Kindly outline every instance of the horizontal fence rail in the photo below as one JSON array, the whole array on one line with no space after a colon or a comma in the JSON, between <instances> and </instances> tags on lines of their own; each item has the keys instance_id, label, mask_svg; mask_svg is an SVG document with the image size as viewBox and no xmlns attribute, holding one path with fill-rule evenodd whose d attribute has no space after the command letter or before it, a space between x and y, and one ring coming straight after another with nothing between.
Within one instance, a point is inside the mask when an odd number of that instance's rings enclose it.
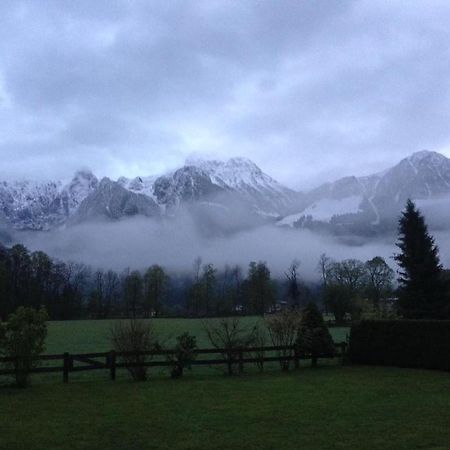
<instances>
[{"instance_id":1,"label":"horizontal fence rail","mask_svg":"<svg viewBox=\"0 0 450 450\"><path fill-rule=\"evenodd\" d=\"M109 370L111 379L115 380L117 368L145 367L172 367L177 363L169 357L175 357L176 350L162 349L157 351L133 352L115 352L117 351L76 354L69 353L50 355L41 355L25 362L38 364L42 361L61 361L61 364L53 366L31 367L27 373L48 373L63 372L63 382L67 383L69 379L69 373L96 370ZM194 366L204 365L208 366L219 365L238 365L239 373L243 371L244 364L262 364L268 362L277 362L284 363L292 360L298 369L300 360L311 359L313 355L299 352L297 346L268 346L266 347L197 349L191 352L195 355L220 355L220 358L200 359L195 358L188 362L187 365ZM15 375L14 363L23 362L25 358L11 357L1 357L0 364L9 363L13 368L0 370L0 375ZM315 358L345 357L347 349L347 342L342 342L334 344L338 351L336 355L324 354L314 355ZM143 357L143 361L135 362L124 360L131 357ZM163 357L167 358L154 361L144 359L145 358ZM267 356L266 353L277 352L277 356Z\"/></svg>"}]
</instances>

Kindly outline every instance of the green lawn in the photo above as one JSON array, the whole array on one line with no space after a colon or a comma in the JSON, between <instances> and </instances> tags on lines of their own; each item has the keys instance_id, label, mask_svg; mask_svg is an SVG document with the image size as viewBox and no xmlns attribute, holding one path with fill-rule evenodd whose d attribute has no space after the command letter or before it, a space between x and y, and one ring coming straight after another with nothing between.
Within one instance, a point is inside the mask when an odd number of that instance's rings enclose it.
<instances>
[{"instance_id":1,"label":"green lawn","mask_svg":"<svg viewBox=\"0 0 450 450\"><path fill-rule=\"evenodd\" d=\"M110 340L110 329L115 320L81 320L77 321L52 321L48 323L48 329L47 348L46 353L50 354L68 352L73 353L110 351L111 347ZM153 319L157 330L168 346L172 344L176 336L186 331L189 332L197 337L198 346L203 348L210 347L204 329L203 324L204 320L200 319ZM348 328L331 328L330 330L335 341L340 342L345 341L348 332ZM255 325L262 318L254 317L244 317L240 320L249 328Z\"/></svg>"},{"instance_id":2,"label":"green lawn","mask_svg":"<svg viewBox=\"0 0 450 450\"><path fill-rule=\"evenodd\" d=\"M155 378L142 384L122 379L115 382L92 380L65 385L61 383L35 385L28 389L0 388L0 448L5 450L100 449L284 449L450 449L450 377L448 373L394 368L325 366L314 369L306 368L288 373L277 372L230 377L222 376L192 376L178 380Z\"/></svg>"}]
</instances>

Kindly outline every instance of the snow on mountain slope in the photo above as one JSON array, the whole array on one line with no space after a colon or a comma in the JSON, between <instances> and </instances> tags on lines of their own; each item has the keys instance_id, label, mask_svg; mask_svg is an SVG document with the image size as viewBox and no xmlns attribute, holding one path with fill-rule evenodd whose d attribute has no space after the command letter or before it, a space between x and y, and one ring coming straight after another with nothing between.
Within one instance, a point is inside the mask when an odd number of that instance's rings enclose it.
<instances>
[{"instance_id":1,"label":"snow on mountain slope","mask_svg":"<svg viewBox=\"0 0 450 450\"><path fill-rule=\"evenodd\" d=\"M264 173L250 160L243 158L233 158L227 161L196 161L163 176L141 176L130 179L121 176L117 181L111 192L124 201L124 192L118 186L128 192L144 196L156 204L163 213L173 215L177 207L183 204L191 205L195 202L204 202L203 209L209 204L228 208L230 213L240 210L251 211L266 220L275 218L290 211L291 206L299 194L283 186ZM99 180L88 170L83 170L76 173L71 182L65 186L59 181L38 183L30 181L8 183L4 182L0 184L0 207L10 225L15 229L46 230L63 224L76 213L86 198L91 196L89 211L104 211L106 217L120 215L107 213L101 205L97 207L92 203L94 198L103 205L106 201L106 195L90 196L100 188ZM150 204L143 206L140 196L138 211L147 211ZM83 216L89 216L85 205ZM134 201L139 197L131 197Z\"/></svg>"},{"instance_id":2,"label":"snow on mountain slope","mask_svg":"<svg viewBox=\"0 0 450 450\"><path fill-rule=\"evenodd\" d=\"M245 218L245 227L254 226L284 217L277 224L287 226L315 226L319 223L342 229L355 224L360 231L376 227L383 229L392 228L407 198L428 201L435 212L440 209L435 200L450 197L450 160L441 154L422 150L406 158L393 167L377 174L363 177L350 176L321 186L306 193L299 193L285 187L263 172L256 164L245 158L232 158L226 161L208 160L192 161L177 170L162 176L137 177L130 179L122 177L117 180L102 183L88 170L78 171L68 185L59 181L39 182L28 181L0 182L0 212L7 226L19 230L47 230L64 224L76 214L81 221L85 217L103 215L110 219L137 214L153 217L160 214L174 216L181 205L197 215L197 221L203 220L216 224L234 215L234 220ZM222 213L220 220L216 220L215 215L219 209ZM114 205L114 211L106 209L106 205ZM233 222L233 229L237 229L238 224ZM449 221L443 217L441 223Z\"/></svg>"},{"instance_id":3,"label":"snow on mountain slope","mask_svg":"<svg viewBox=\"0 0 450 450\"><path fill-rule=\"evenodd\" d=\"M0 207L7 220L16 229L46 230L63 223L89 193L96 189L98 182L97 178L89 171L78 171L68 185L63 185L60 181L38 182L29 181L5 182L0 183Z\"/></svg>"},{"instance_id":4,"label":"snow on mountain slope","mask_svg":"<svg viewBox=\"0 0 450 450\"><path fill-rule=\"evenodd\" d=\"M204 170L210 177L212 182L220 186L235 189L244 189L250 186L255 189L273 189L280 192L288 190L262 171L257 165L247 158L235 157L224 162L216 160L202 160L192 161L189 163Z\"/></svg>"},{"instance_id":5,"label":"snow on mountain slope","mask_svg":"<svg viewBox=\"0 0 450 450\"><path fill-rule=\"evenodd\" d=\"M310 217L312 220L317 221L330 222L333 216L337 216L347 214L356 214L361 211L360 205L362 205L363 197L359 195L353 195L340 199L333 199L325 198L312 204L300 213L295 214L288 216L276 223L279 225L287 225L292 227L302 217Z\"/></svg>"},{"instance_id":6,"label":"snow on mountain slope","mask_svg":"<svg viewBox=\"0 0 450 450\"><path fill-rule=\"evenodd\" d=\"M279 216L283 212L289 211L298 200L299 194L292 190L282 185L261 170L257 165L247 158L236 157L224 162L215 160L209 161L194 161L193 164L202 169L209 175L213 183L225 189L236 192L243 199L249 203L255 212L262 216L271 217Z\"/></svg>"},{"instance_id":7,"label":"snow on mountain slope","mask_svg":"<svg viewBox=\"0 0 450 450\"><path fill-rule=\"evenodd\" d=\"M353 224L357 223L362 227L368 228L381 225L389 227L395 226L399 214L408 198L416 200L434 199L450 195L450 160L439 153L428 151L419 151L402 160L395 166L382 172L364 177L346 177L331 183L327 183L305 194L305 205L298 213L284 218L277 224L292 226L299 223L308 223L302 219L311 216L313 221L330 222L330 218L334 216L333 221L342 225L339 220L339 216L345 217L346 224L350 224L349 215L353 215Z\"/></svg>"},{"instance_id":8,"label":"snow on mountain slope","mask_svg":"<svg viewBox=\"0 0 450 450\"><path fill-rule=\"evenodd\" d=\"M290 210L298 199L299 194L292 190L285 187L265 173L254 163L250 160L245 158L232 158L226 161L193 159L188 159L183 167L160 177L153 176L147 177L137 177L133 179L119 178L118 183L131 191L148 195L165 208L172 209L186 201L199 200L203 198L210 199L213 195L226 193L245 203L256 213L262 217L277 217Z\"/></svg>"},{"instance_id":9,"label":"snow on mountain slope","mask_svg":"<svg viewBox=\"0 0 450 450\"><path fill-rule=\"evenodd\" d=\"M154 183L159 176L149 176L143 177L139 176L131 179L124 177L120 177L117 181L121 186L130 191L137 193L145 194L154 200L156 200L154 193Z\"/></svg>"}]
</instances>

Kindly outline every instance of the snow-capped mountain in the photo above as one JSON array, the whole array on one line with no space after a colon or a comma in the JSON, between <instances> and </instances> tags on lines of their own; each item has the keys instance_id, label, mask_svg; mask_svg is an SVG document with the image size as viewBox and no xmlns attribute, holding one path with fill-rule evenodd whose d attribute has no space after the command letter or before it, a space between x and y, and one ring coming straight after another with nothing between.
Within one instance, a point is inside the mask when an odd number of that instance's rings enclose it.
<instances>
[{"instance_id":1,"label":"snow-capped mountain","mask_svg":"<svg viewBox=\"0 0 450 450\"><path fill-rule=\"evenodd\" d=\"M115 181L105 178L100 181L88 170L78 171L68 185L59 181L39 182L26 181L0 182L0 225L2 230L49 230L56 227L102 218L113 220L139 215L149 217L172 217L183 211L188 212L199 226L208 233L215 228L228 232L274 222L281 226L303 227L345 233L369 234L395 228L397 218L408 197L414 199L425 212L432 209L440 219L439 226L450 228L449 220L443 214L450 204L450 160L439 153L424 151L415 153L384 172L362 177L346 177L304 193L296 192L278 183L251 161L244 158L232 158L227 161L205 160L188 161L183 167L161 176L143 176L130 179L122 177Z\"/></svg>"},{"instance_id":2,"label":"snow-capped mountain","mask_svg":"<svg viewBox=\"0 0 450 450\"><path fill-rule=\"evenodd\" d=\"M435 204L437 199L450 198L450 159L438 153L429 151L419 151L402 160L395 166L383 172L363 177L346 177L331 183L327 183L305 194L303 207L297 213L289 215L280 220L277 224L284 226L319 228L358 232L369 232L375 229L391 229L396 226L398 216L408 198L415 199L425 211L429 204Z\"/></svg>"},{"instance_id":3,"label":"snow-capped mountain","mask_svg":"<svg viewBox=\"0 0 450 450\"><path fill-rule=\"evenodd\" d=\"M7 223L15 229L24 230L28 229L35 230L48 230L65 222L87 196L97 188L98 180L90 171L84 170L76 173L71 182L65 186L61 181L38 182L29 181L5 182L0 182L0 208Z\"/></svg>"},{"instance_id":4,"label":"snow-capped mountain","mask_svg":"<svg viewBox=\"0 0 450 450\"><path fill-rule=\"evenodd\" d=\"M71 182L66 185L59 181L41 182L23 181L10 183L6 182L0 183L0 209L10 227L17 230L47 230L66 224L71 224L102 217L116 219L133 215L154 216L164 215L173 216L181 206L190 209L203 219L218 224L238 211L240 215L250 214L251 218L245 217L246 227L252 222L256 224L262 223L260 219L266 220L280 217L293 209L299 194L283 186L261 171L252 161L242 158L233 158L225 162L217 161L191 161L177 170L161 176L141 176L130 179L121 176L116 182L105 177L101 182L90 171L85 170L77 172ZM213 215L219 212L221 220L213 220Z\"/></svg>"},{"instance_id":5,"label":"snow-capped mountain","mask_svg":"<svg viewBox=\"0 0 450 450\"><path fill-rule=\"evenodd\" d=\"M298 193L282 185L265 173L254 163L250 160L245 158L232 158L225 162L215 160L209 161L198 161L197 166L204 170L209 176L212 182L226 190L233 191L244 201L250 204L254 211L264 216L271 216L276 217L285 212L291 210L300 197Z\"/></svg>"},{"instance_id":6,"label":"snow-capped mountain","mask_svg":"<svg viewBox=\"0 0 450 450\"><path fill-rule=\"evenodd\" d=\"M291 210L297 203L300 194L282 185L265 173L254 163L247 158L232 158L227 161L190 159L184 167L160 177L137 177L133 179L121 178L117 181L124 187L136 193L143 193L150 196L166 209L172 210L183 203L197 201L209 201L213 199L220 204L227 203L230 195L250 208L253 212L266 217L278 217Z\"/></svg>"}]
</instances>

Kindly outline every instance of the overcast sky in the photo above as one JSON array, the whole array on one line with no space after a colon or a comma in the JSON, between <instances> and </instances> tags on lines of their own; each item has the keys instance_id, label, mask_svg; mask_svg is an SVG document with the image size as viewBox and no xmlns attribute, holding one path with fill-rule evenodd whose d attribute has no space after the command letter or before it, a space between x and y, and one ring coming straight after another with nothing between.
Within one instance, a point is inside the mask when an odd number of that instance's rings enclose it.
<instances>
[{"instance_id":1,"label":"overcast sky","mask_svg":"<svg viewBox=\"0 0 450 450\"><path fill-rule=\"evenodd\" d=\"M450 1L349 1L339 0L189 1L37 0L31 1L1 0L0 11L0 179L24 178L68 178L79 167L90 167L98 176L141 175L163 172L178 166L193 154L209 157L245 156L254 160L268 174L292 187L302 188L349 174L365 174L384 169L415 150L430 149L450 155Z\"/></svg>"}]
</instances>

